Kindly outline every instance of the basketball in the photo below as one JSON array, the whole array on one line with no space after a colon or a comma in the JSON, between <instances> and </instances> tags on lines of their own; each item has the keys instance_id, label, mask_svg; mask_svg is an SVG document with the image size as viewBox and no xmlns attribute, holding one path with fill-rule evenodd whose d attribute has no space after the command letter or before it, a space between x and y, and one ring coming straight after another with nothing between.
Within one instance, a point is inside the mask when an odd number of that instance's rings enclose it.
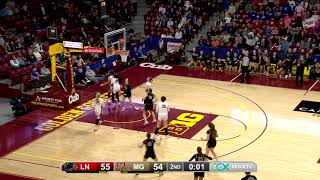
<instances>
[{"instance_id":1,"label":"basketball","mask_svg":"<svg viewBox=\"0 0 320 180\"><path fill-rule=\"evenodd\" d=\"M115 54L118 55L122 54L121 53L121 50L115 50Z\"/></svg>"}]
</instances>

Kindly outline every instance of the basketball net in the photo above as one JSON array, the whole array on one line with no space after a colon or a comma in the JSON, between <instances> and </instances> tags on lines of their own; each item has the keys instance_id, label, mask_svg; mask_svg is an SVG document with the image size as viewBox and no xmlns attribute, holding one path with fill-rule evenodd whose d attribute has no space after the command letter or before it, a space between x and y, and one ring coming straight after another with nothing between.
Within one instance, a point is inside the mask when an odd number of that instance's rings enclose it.
<instances>
[{"instance_id":1,"label":"basketball net","mask_svg":"<svg viewBox=\"0 0 320 180\"><path fill-rule=\"evenodd\" d=\"M127 62L127 58L129 54L129 51L123 50L120 52L121 59L123 63L124 61L126 63Z\"/></svg>"}]
</instances>

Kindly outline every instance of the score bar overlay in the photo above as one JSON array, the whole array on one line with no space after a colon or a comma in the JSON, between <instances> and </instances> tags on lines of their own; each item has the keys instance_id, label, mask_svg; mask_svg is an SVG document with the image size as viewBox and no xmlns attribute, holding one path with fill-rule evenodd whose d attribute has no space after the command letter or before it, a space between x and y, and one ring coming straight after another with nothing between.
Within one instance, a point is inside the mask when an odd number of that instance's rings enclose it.
<instances>
[{"instance_id":1,"label":"score bar overlay","mask_svg":"<svg viewBox=\"0 0 320 180\"><path fill-rule=\"evenodd\" d=\"M249 161L231 161L219 162L221 161L213 162L152 162L109 162L67 162L62 165L62 171L65 171L67 173L93 173L110 172L133 173L148 173L167 172L209 172L215 173L230 172L257 172L257 167L256 163Z\"/></svg>"}]
</instances>

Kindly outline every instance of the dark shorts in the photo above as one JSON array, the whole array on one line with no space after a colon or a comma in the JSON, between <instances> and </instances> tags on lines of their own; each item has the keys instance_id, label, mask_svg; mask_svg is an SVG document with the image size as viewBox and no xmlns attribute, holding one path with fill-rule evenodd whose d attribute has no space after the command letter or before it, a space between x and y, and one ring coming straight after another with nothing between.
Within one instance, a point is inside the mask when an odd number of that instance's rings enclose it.
<instances>
[{"instance_id":1,"label":"dark shorts","mask_svg":"<svg viewBox=\"0 0 320 180\"><path fill-rule=\"evenodd\" d=\"M124 96L126 98L131 98L131 93L124 93L123 97Z\"/></svg>"},{"instance_id":2,"label":"dark shorts","mask_svg":"<svg viewBox=\"0 0 320 180\"><path fill-rule=\"evenodd\" d=\"M153 110L153 104L145 104L144 110L146 111L150 111Z\"/></svg>"},{"instance_id":3,"label":"dark shorts","mask_svg":"<svg viewBox=\"0 0 320 180\"><path fill-rule=\"evenodd\" d=\"M112 102L115 103L116 98L119 102L119 92L115 93L116 94L112 93Z\"/></svg>"},{"instance_id":4,"label":"dark shorts","mask_svg":"<svg viewBox=\"0 0 320 180\"><path fill-rule=\"evenodd\" d=\"M215 148L217 143L216 141L208 141L207 143L207 147L210 148Z\"/></svg>"},{"instance_id":5,"label":"dark shorts","mask_svg":"<svg viewBox=\"0 0 320 180\"><path fill-rule=\"evenodd\" d=\"M144 156L145 159L152 158L152 159L156 159L156 157L155 152L149 152L147 151Z\"/></svg>"},{"instance_id":6,"label":"dark shorts","mask_svg":"<svg viewBox=\"0 0 320 180\"><path fill-rule=\"evenodd\" d=\"M204 177L204 172L194 172L194 177Z\"/></svg>"},{"instance_id":7,"label":"dark shorts","mask_svg":"<svg viewBox=\"0 0 320 180\"><path fill-rule=\"evenodd\" d=\"M95 124L98 125L100 120L101 119L96 119L96 120Z\"/></svg>"}]
</instances>

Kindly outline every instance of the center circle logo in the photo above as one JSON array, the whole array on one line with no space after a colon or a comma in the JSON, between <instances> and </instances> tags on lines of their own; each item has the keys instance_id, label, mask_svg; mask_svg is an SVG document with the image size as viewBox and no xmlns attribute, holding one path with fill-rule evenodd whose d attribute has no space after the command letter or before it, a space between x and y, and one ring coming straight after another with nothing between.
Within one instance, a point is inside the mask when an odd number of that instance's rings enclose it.
<instances>
[{"instance_id":1,"label":"center circle logo","mask_svg":"<svg viewBox=\"0 0 320 180\"><path fill-rule=\"evenodd\" d=\"M143 67L156 69L169 70L173 68L174 67L167 65L158 65L154 63L142 63L138 66Z\"/></svg>"}]
</instances>

